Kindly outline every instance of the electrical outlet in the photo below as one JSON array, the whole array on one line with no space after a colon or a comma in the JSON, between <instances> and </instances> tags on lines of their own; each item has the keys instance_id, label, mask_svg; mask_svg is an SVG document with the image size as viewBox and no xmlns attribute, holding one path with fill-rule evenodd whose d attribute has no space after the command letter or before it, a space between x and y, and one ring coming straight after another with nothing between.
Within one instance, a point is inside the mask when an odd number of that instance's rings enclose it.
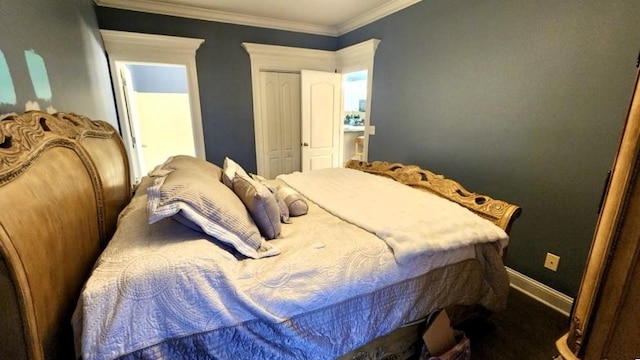
<instances>
[{"instance_id":1,"label":"electrical outlet","mask_svg":"<svg viewBox=\"0 0 640 360\"><path fill-rule=\"evenodd\" d=\"M548 269L553 271L557 271L558 266L560 258L560 257L556 255L551 253L547 253L545 260L544 267Z\"/></svg>"}]
</instances>

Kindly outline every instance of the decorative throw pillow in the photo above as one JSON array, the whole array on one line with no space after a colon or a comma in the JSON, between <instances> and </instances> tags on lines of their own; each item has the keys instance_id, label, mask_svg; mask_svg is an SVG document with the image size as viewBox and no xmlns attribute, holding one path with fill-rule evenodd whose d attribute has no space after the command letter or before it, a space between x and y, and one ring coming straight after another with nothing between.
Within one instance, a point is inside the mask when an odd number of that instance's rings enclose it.
<instances>
[{"instance_id":1,"label":"decorative throw pillow","mask_svg":"<svg viewBox=\"0 0 640 360\"><path fill-rule=\"evenodd\" d=\"M280 211L280 221L287 224L291 223L290 218L289 208L288 207L282 198L278 195L277 191L277 187L274 185L269 183L268 180L261 176L251 173L250 175L253 180L259 182L268 188L274 196Z\"/></svg>"},{"instance_id":2,"label":"decorative throw pillow","mask_svg":"<svg viewBox=\"0 0 640 360\"><path fill-rule=\"evenodd\" d=\"M231 159L226 156L223 165L223 172L222 179L225 185L226 185L230 188L233 188L233 180L236 174L239 174L244 176L249 177L246 171L237 163Z\"/></svg>"},{"instance_id":3,"label":"decorative throw pillow","mask_svg":"<svg viewBox=\"0 0 640 360\"><path fill-rule=\"evenodd\" d=\"M187 219L195 224L205 233L235 248L239 253L252 258L260 258L279 254L280 250L265 241L241 200L227 187L220 181L211 181L211 177L199 171L189 170L174 170L167 175L156 179L153 186L147 189L148 200L147 209L150 224L178 214L182 217L181 221Z\"/></svg>"},{"instance_id":4,"label":"decorative throw pillow","mask_svg":"<svg viewBox=\"0 0 640 360\"><path fill-rule=\"evenodd\" d=\"M282 198L278 195L277 190L276 192L272 192L276 200L279 209L280 217L280 221L283 223L289 224L291 223L290 218L290 214L288 206L286 204Z\"/></svg>"},{"instance_id":5,"label":"decorative throw pillow","mask_svg":"<svg viewBox=\"0 0 640 360\"><path fill-rule=\"evenodd\" d=\"M237 172L233 180L233 185L232 189L249 211L261 234L267 239L274 239L281 233L280 215L280 211L275 197L267 187L259 182L254 180Z\"/></svg>"},{"instance_id":6,"label":"decorative throw pillow","mask_svg":"<svg viewBox=\"0 0 640 360\"><path fill-rule=\"evenodd\" d=\"M306 214L308 211L308 205L306 201L303 196L290 187L282 185L277 187L277 193L279 197L283 199L289 210L290 216L300 216Z\"/></svg>"}]
</instances>

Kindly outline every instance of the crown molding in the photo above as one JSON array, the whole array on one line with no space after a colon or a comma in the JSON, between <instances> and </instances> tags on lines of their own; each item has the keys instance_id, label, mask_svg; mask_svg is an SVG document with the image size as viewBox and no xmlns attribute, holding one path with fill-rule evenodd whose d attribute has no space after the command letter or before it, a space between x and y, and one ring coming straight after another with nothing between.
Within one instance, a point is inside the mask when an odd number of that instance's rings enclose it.
<instances>
[{"instance_id":1,"label":"crown molding","mask_svg":"<svg viewBox=\"0 0 640 360\"><path fill-rule=\"evenodd\" d=\"M94 0L97 6L108 7L188 18L234 24L312 34L330 36L339 36L380 19L423 0L396 0L369 11L337 27L326 26L295 22L214 10L182 5L163 3L147 0Z\"/></svg>"},{"instance_id":2,"label":"crown molding","mask_svg":"<svg viewBox=\"0 0 640 360\"><path fill-rule=\"evenodd\" d=\"M335 53L337 61L337 70L342 73L350 71L355 71L360 68L361 69L363 64L368 64L369 61L373 61L375 53L381 40L377 39L369 39L369 40L356 44L347 47L336 51ZM372 63L368 73L372 75L373 68Z\"/></svg>"},{"instance_id":3,"label":"crown molding","mask_svg":"<svg viewBox=\"0 0 640 360\"><path fill-rule=\"evenodd\" d=\"M338 35L342 35L359 28L374 22L387 16L404 9L423 0L396 0L371 10L357 17L352 20L337 27L336 31Z\"/></svg>"},{"instance_id":4,"label":"crown molding","mask_svg":"<svg viewBox=\"0 0 640 360\"><path fill-rule=\"evenodd\" d=\"M204 41L204 39L179 37L162 35L136 33L101 29L100 32L107 50L114 46L127 47L135 49L143 48L144 52L153 49L161 48L175 52L184 52L192 56Z\"/></svg>"},{"instance_id":5,"label":"crown molding","mask_svg":"<svg viewBox=\"0 0 640 360\"><path fill-rule=\"evenodd\" d=\"M336 68L335 51L301 48L275 45L271 45L243 42L241 45L248 53L252 62L252 67L254 63L260 66L258 70L299 71L303 69L322 71L332 71Z\"/></svg>"},{"instance_id":6,"label":"crown molding","mask_svg":"<svg viewBox=\"0 0 640 360\"><path fill-rule=\"evenodd\" d=\"M157 59L163 59L169 63L184 64L188 64L195 59L195 55L196 51L204 41L203 39L189 38L184 38L172 36L149 34L131 33L127 32L101 29L100 31L105 48L110 57L116 60L124 60L120 57L125 56L127 61L144 61L152 55Z\"/></svg>"},{"instance_id":7,"label":"crown molding","mask_svg":"<svg viewBox=\"0 0 640 360\"><path fill-rule=\"evenodd\" d=\"M220 11L188 6L164 3L146 0L94 0L98 6L109 7L128 10L145 12L166 15L203 20L273 29L307 33L321 35L336 36L334 27L329 27L286 21L248 15Z\"/></svg>"}]
</instances>

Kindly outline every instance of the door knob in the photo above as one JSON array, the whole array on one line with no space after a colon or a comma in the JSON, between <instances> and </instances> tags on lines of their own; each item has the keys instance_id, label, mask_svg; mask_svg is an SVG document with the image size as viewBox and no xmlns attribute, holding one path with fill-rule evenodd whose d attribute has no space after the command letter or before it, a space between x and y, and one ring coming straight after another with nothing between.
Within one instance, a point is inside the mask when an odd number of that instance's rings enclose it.
<instances>
[{"instance_id":1,"label":"door knob","mask_svg":"<svg viewBox=\"0 0 640 360\"><path fill-rule=\"evenodd\" d=\"M303 141L302 146L307 147L310 145L306 142L304 142Z\"/></svg>"}]
</instances>

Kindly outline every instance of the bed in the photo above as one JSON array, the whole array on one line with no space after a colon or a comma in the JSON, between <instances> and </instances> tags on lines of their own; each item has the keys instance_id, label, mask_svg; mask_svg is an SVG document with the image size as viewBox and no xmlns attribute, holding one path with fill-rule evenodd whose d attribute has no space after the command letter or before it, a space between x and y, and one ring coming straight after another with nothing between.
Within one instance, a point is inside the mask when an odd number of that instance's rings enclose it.
<instances>
[{"instance_id":1,"label":"bed","mask_svg":"<svg viewBox=\"0 0 640 360\"><path fill-rule=\"evenodd\" d=\"M253 259L241 254L172 215L149 226L146 211L156 179L150 177L145 188L131 189L128 158L118 133L107 123L68 113L29 112L4 116L0 121L0 317L4 320L0 340L0 359L70 359L78 352L85 358L322 358L360 359L407 358L413 353L422 326L419 321L435 310L446 308L453 312L475 306L497 312L506 305L508 280L501 258L506 255L506 240L487 241L399 258L405 246L400 235L387 236L386 240L352 223L357 217L345 220L335 215L345 208L311 200L312 190L323 186L311 183L306 190L302 183L314 180L283 177L277 181L298 189L308 201L308 214L291 219L292 224L283 224L280 237L260 244L266 247L264 258ZM367 163L351 161L342 170L353 176L368 176L419 189L457 204L506 233L521 212L518 206L467 191L456 182L414 166L381 162ZM101 308L111 293L121 293L125 311ZM324 270L305 268L304 272L291 264L305 265L313 256L325 259ZM138 248L134 234L154 233L154 238ZM328 277L334 286L315 286L318 277ZM136 285L137 273L144 273L151 281ZM226 262L236 271L232 277L220 267ZM205 311L216 301L224 304L223 309ZM354 269L369 269L362 275L347 276ZM450 262L442 262L446 252L455 253ZM261 280L256 283L244 282L248 276ZM149 332L166 337L155 341ZM168 235L180 232L180 242ZM289 298L304 298L301 303L290 302ZM334 266L345 266L344 270L329 271ZM133 325L122 328L121 318ZM170 309L172 316L155 309ZM169 283L178 290L165 291ZM172 263L171 272L161 266ZM98 342L109 337L104 348ZM350 214L363 212L356 207ZM258 307L245 307L259 301ZM357 248L362 241L369 245Z\"/></svg>"}]
</instances>

